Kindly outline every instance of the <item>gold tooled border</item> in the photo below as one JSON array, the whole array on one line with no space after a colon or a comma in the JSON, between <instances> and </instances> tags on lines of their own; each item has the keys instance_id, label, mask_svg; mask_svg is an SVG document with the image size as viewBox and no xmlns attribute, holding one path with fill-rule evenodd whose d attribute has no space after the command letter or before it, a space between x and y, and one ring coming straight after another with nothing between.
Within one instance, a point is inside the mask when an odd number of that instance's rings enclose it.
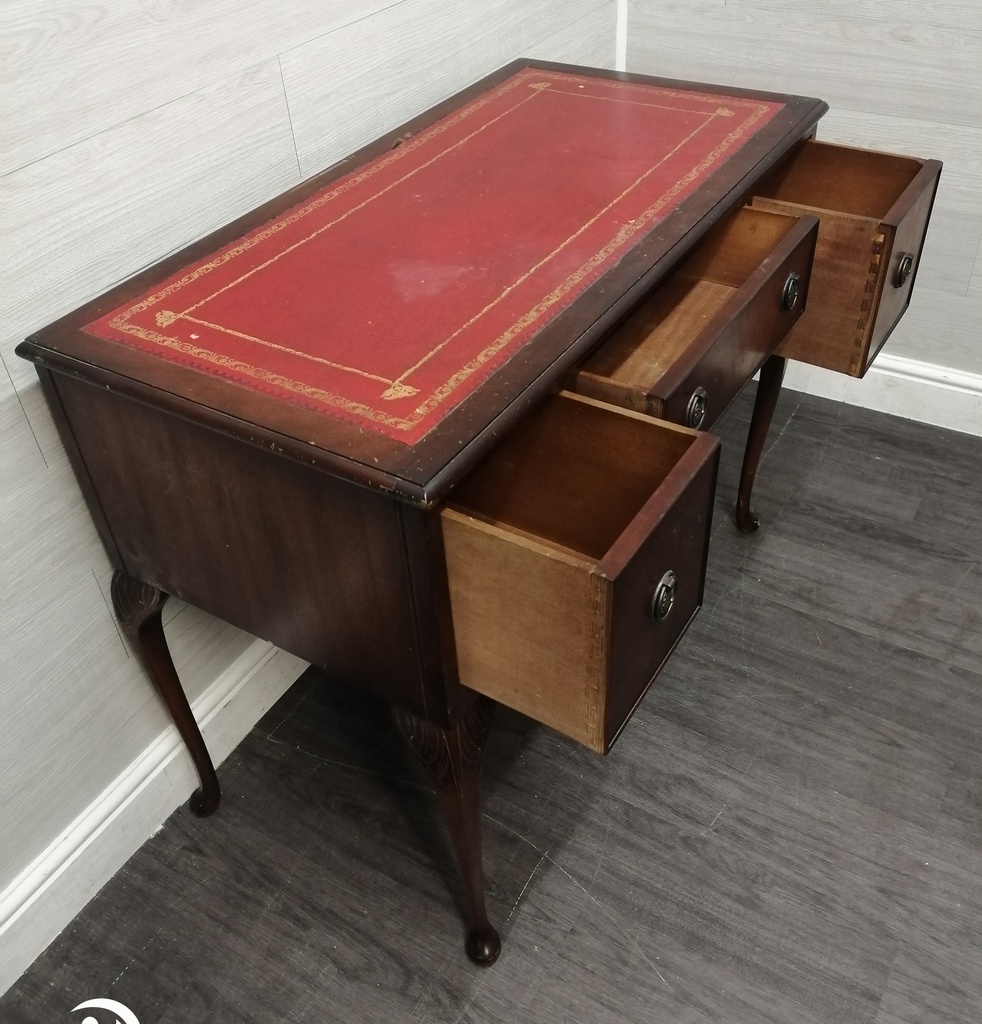
<instances>
[{"instance_id":1,"label":"gold tooled border","mask_svg":"<svg viewBox=\"0 0 982 1024\"><path fill-rule=\"evenodd\" d=\"M615 236L588 260L429 395L407 416L396 416L366 404L133 323L132 318L169 298L195 281L236 258L396 163L508 92L533 79L529 95L477 129L338 217L179 313L165 315L178 320L317 236L457 148L556 83L564 85L563 95L653 106L648 86L528 68L345 179L158 290L86 327L108 322L108 326L152 344L180 352L183 356L241 375L395 431L408 432L446 401L476 372L545 315L657 217L666 205L732 148L735 142L748 138L754 125L775 109L775 105L745 98L658 87L658 97L699 102L699 108L689 112L706 114L708 119L573 234L486 306L393 381L333 362L332 367L405 389L398 397L416 392L404 384L406 378L466 330L648 177L654 170L691 141L719 116L734 116L734 107L746 113L724 140L633 221L619 229ZM624 91L631 88L648 95L646 100L624 100ZM592 95L594 89L616 91L618 95ZM206 324L211 328L239 334L218 324ZM571 82L583 83L574 92L568 89ZM282 347L250 336L251 341ZM295 352L299 357L314 358L308 354ZM589 83L590 92L579 91Z\"/></svg>"}]
</instances>

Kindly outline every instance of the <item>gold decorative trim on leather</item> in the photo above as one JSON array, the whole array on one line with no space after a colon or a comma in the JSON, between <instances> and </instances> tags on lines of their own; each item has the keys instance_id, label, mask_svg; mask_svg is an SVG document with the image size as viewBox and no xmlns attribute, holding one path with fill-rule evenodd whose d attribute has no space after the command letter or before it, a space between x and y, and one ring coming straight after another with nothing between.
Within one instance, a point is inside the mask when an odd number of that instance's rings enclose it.
<instances>
[{"instance_id":1,"label":"gold decorative trim on leather","mask_svg":"<svg viewBox=\"0 0 982 1024\"><path fill-rule=\"evenodd\" d=\"M624 83L593 78L571 91L568 78L530 68L395 148L384 157L175 280L113 316L110 326L150 343L178 351L187 356L249 377L400 431L409 431L450 396L472 375L524 331L547 314L632 237L647 229L663 208L715 163L770 110L769 106L756 101L727 97L728 106L718 105L719 97L706 94L709 102L718 104L709 111L695 105L698 93L660 88L660 98L676 98L687 103L674 108L661 102L602 95L605 89L623 88ZM499 295L393 379L245 333L192 315L196 310L332 228L452 152L546 91L582 98L655 107L704 115L704 121L559 245L501 291ZM154 321L162 330L181 319L379 383L378 397L384 401L410 397L420 390L406 380L552 260L717 119L737 117L734 106L746 106L745 115L726 138L642 213L623 226L598 251L430 394L409 415L400 417L263 368L132 322L134 316L167 302L168 308L156 311ZM254 247L396 163L506 93L526 86L527 92L510 107L350 209L183 310L173 301L186 286L247 253Z\"/></svg>"}]
</instances>

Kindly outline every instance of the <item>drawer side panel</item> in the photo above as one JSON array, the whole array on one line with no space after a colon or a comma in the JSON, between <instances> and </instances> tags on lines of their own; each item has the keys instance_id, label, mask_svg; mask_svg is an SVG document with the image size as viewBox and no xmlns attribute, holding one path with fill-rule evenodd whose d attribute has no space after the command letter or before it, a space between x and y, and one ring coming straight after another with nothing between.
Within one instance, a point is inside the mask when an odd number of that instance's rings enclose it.
<instances>
[{"instance_id":1,"label":"drawer side panel","mask_svg":"<svg viewBox=\"0 0 982 1024\"><path fill-rule=\"evenodd\" d=\"M822 210L809 289L807 308L777 349L777 355L856 375L861 371L868 344L882 269L883 254L893 239L885 236L883 225L871 220ZM818 212L814 209L756 196L753 201L754 208L796 216Z\"/></svg>"},{"instance_id":2,"label":"drawer side panel","mask_svg":"<svg viewBox=\"0 0 982 1024\"><path fill-rule=\"evenodd\" d=\"M590 573L590 564L449 509L442 519L460 683L555 729L594 750L603 751L603 668L605 657L605 624L608 584Z\"/></svg>"}]
</instances>

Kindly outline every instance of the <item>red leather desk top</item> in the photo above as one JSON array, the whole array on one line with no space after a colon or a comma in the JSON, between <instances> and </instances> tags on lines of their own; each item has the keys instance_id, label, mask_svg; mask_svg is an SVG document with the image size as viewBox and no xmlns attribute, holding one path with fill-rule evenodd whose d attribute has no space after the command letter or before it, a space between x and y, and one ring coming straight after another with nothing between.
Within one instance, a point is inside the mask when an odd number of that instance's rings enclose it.
<instances>
[{"instance_id":1,"label":"red leather desk top","mask_svg":"<svg viewBox=\"0 0 982 1024\"><path fill-rule=\"evenodd\" d=\"M84 326L88 333L306 407L410 445L418 441L746 143L785 105L768 99L641 84L526 67L391 150L230 244L192 264L133 300Z\"/></svg>"},{"instance_id":2,"label":"red leather desk top","mask_svg":"<svg viewBox=\"0 0 982 1024\"><path fill-rule=\"evenodd\" d=\"M162 431L172 415L419 507L434 507L682 259L715 223L750 193L755 182L815 128L828 106L815 98L740 90L522 60L501 69L368 145L364 149L127 280L30 336L16 351L36 364L44 382L64 373L158 410Z\"/></svg>"}]
</instances>

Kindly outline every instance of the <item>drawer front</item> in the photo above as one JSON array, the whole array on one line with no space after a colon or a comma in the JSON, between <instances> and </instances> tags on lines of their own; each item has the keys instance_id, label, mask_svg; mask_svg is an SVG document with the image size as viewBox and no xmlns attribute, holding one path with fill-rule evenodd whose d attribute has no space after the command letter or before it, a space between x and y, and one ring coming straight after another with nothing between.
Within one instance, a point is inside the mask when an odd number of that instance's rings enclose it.
<instances>
[{"instance_id":1,"label":"drawer front","mask_svg":"<svg viewBox=\"0 0 982 1024\"><path fill-rule=\"evenodd\" d=\"M496 452L441 513L460 682L555 729L597 751L605 754L701 604L718 453L716 439L572 395L554 398ZM662 613L653 609L657 593Z\"/></svg>"},{"instance_id":2,"label":"drawer front","mask_svg":"<svg viewBox=\"0 0 982 1024\"><path fill-rule=\"evenodd\" d=\"M884 224L884 250L880 263L880 287L879 300L868 330L869 338L863 358L863 374L872 362L908 307L925 240L940 174L941 165L935 161L920 172L910 188L910 194L904 204L906 211L899 218L891 237L891 223Z\"/></svg>"},{"instance_id":3,"label":"drawer front","mask_svg":"<svg viewBox=\"0 0 982 1024\"><path fill-rule=\"evenodd\" d=\"M607 339L576 376L575 388L578 392L692 427L708 429L778 345L801 314L807 299L818 221L813 217L790 218L747 209L717 229L687 261Z\"/></svg>"},{"instance_id":4,"label":"drawer front","mask_svg":"<svg viewBox=\"0 0 982 1024\"><path fill-rule=\"evenodd\" d=\"M778 349L779 354L856 376L862 376L908 306L940 174L941 163L824 144L809 141L762 186L752 202L754 208L780 213L814 213L820 220L808 309Z\"/></svg>"},{"instance_id":5,"label":"drawer front","mask_svg":"<svg viewBox=\"0 0 982 1024\"><path fill-rule=\"evenodd\" d=\"M614 580L610 636L609 684L606 717L607 749L614 742L702 604L717 466L715 456L683 485L662 518ZM657 619L658 587L668 575L675 580L675 600L664 619Z\"/></svg>"},{"instance_id":6,"label":"drawer front","mask_svg":"<svg viewBox=\"0 0 982 1024\"><path fill-rule=\"evenodd\" d=\"M817 219L803 216L779 247L738 292L682 360L678 361L660 383L664 417L674 422L704 429L709 428L778 346L802 314L806 307L817 229ZM700 420L699 409L705 409Z\"/></svg>"}]
</instances>

